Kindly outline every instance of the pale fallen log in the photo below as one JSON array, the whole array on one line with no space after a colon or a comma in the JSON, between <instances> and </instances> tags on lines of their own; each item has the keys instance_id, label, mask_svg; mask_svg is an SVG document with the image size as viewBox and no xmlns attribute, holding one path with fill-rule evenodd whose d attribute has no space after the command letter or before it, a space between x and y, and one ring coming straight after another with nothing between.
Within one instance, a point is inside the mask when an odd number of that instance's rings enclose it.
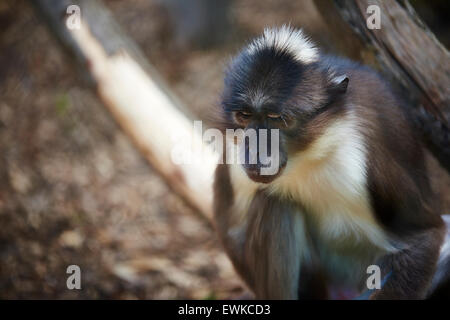
<instances>
[{"instance_id":1,"label":"pale fallen log","mask_svg":"<svg viewBox=\"0 0 450 320\"><path fill-rule=\"evenodd\" d=\"M139 50L120 30L107 10L99 1L93 0L66 1L36 0L33 3L58 39L78 61L92 82L98 96L111 113L116 121L132 140L157 173L159 173L173 191L183 198L187 203L209 221L212 215L212 183L216 156L208 149L204 149L198 162L178 164L173 161L173 152L180 143L190 142L194 145L201 145L202 141L201 132L194 132L193 121L185 115L186 110L162 83L154 70L146 62ZM69 5L77 5L81 10L81 26L70 30L66 25L66 11Z\"/></svg>"}]
</instances>

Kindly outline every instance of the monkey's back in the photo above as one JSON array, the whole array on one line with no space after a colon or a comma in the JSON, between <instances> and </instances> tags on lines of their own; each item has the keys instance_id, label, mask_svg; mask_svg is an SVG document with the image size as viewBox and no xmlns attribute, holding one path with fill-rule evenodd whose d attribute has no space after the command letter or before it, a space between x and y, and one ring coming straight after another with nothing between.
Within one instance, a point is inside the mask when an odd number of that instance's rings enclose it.
<instances>
[{"instance_id":1,"label":"monkey's back","mask_svg":"<svg viewBox=\"0 0 450 320\"><path fill-rule=\"evenodd\" d=\"M417 231L428 226L441 226L439 204L431 189L428 177L423 147L420 137L415 130L411 119L407 113L407 106L402 98L393 90L391 85L372 69L346 59L327 56L323 62L332 64L337 71L347 74L350 80L345 98L345 103L351 111L355 113L360 120L360 132L364 136L368 155L367 174L367 186L370 194L372 207L379 222L391 232L401 235Z\"/></svg>"}]
</instances>

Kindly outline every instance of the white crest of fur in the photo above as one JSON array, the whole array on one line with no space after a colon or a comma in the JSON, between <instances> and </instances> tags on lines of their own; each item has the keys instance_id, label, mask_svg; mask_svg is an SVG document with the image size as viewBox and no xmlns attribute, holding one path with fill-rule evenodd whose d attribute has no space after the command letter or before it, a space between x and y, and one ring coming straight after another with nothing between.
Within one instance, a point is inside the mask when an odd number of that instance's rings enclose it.
<instances>
[{"instance_id":1,"label":"white crest of fur","mask_svg":"<svg viewBox=\"0 0 450 320\"><path fill-rule=\"evenodd\" d=\"M292 54L299 61L303 63L310 63L318 60L318 50L314 45L304 34L301 29L295 29L289 26L284 25L280 28L266 28L262 36L256 39L249 45L247 51L251 54L265 48L274 47L281 50L286 50Z\"/></svg>"}]
</instances>

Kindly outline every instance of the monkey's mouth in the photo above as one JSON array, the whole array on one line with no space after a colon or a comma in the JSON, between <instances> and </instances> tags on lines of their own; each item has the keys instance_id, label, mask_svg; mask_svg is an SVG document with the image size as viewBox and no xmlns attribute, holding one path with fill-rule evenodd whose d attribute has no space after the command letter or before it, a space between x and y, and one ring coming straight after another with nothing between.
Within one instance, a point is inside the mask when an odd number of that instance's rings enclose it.
<instances>
[{"instance_id":1,"label":"monkey's mouth","mask_svg":"<svg viewBox=\"0 0 450 320\"><path fill-rule=\"evenodd\" d=\"M276 178L280 176L283 170L284 170L285 164L278 168L277 172L273 174L262 174L262 167L260 166L244 165L244 169L248 177L255 182L260 183L268 184L275 180Z\"/></svg>"}]
</instances>

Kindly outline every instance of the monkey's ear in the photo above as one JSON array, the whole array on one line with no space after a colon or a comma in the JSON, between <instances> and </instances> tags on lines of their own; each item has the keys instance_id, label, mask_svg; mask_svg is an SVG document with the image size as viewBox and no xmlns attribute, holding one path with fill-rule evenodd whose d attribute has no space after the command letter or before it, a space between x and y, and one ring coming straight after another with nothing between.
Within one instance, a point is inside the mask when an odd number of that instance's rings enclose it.
<instances>
[{"instance_id":1,"label":"monkey's ear","mask_svg":"<svg viewBox=\"0 0 450 320\"><path fill-rule=\"evenodd\" d=\"M331 79L330 92L334 95L344 94L346 91L348 86L349 80L349 79L346 74L338 76L337 76Z\"/></svg>"}]
</instances>

